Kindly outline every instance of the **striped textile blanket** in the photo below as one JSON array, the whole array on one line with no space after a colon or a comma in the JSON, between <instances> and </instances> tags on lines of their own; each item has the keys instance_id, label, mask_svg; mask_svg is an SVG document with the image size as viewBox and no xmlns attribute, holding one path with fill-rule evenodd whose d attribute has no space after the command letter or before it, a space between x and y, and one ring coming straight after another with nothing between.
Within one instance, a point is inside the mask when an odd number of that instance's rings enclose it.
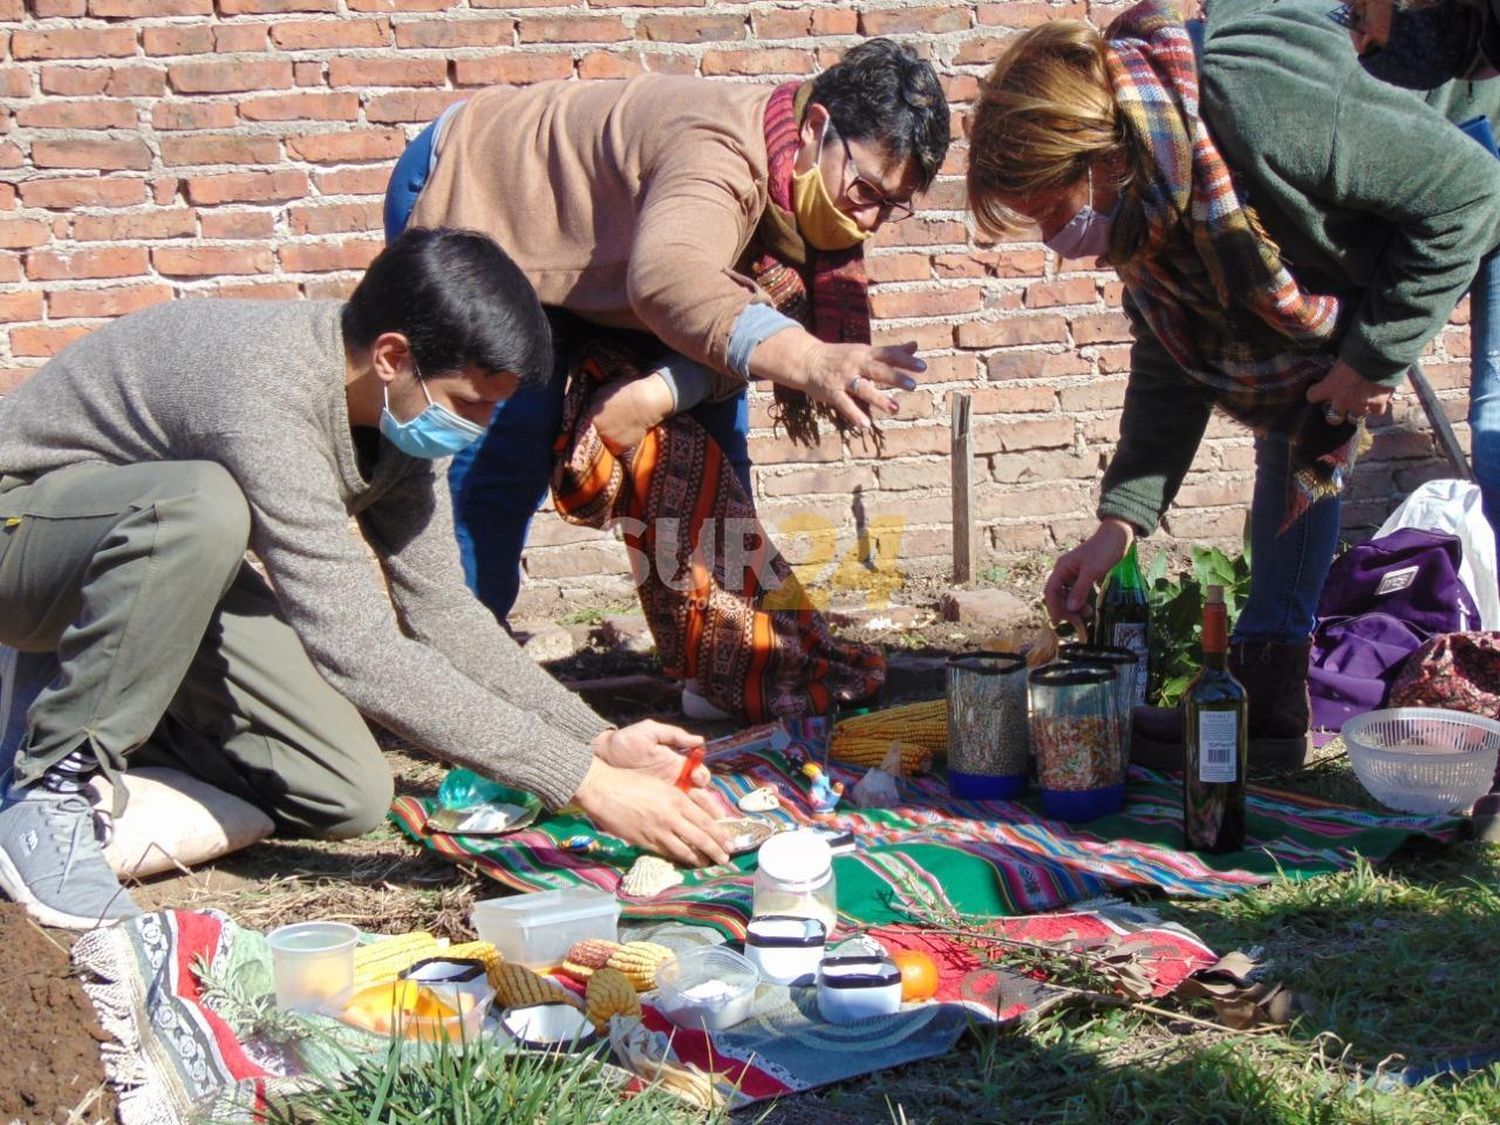
<instances>
[{"instance_id":1,"label":"striped textile blanket","mask_svg":"<svg viewBox=\"0 0 1500 1125\"><path fill-rule=\"evenodd\" d=\"M1462 822L1458 818L1378 814L1254 786L1248 800L1246 850L1215 857L1182 850L1180 781L1133 766L1123 812L1082 824L1068 824L1042 816L1037 800L978 802L955 799L940 773L900 780L901 803L886 809L813 811L796 764L798 755L822 756L808 723L786 725L773 750L766 739L742 739L709 755L716 788L730 806L757 786L775 785L783 795L781 809L764 815L787 826L824 825L854 834L857 849L834 859L841 921L854 928L966 917L994 918L1056 910L1071 903L1129 890L1198 897L1228 896L1267 882L1276 874L1304 878L1350 868L1359 857L1378 862L1415 837L1444 842L1456 838ZM456 836L426 830L434 801L403 796L393 802L390 817L410 838L519 892L589 885L617 894L622 877L640 853L576 816L554 815L510 836ZM712 926L729 940L742 940L751 909L754 854L747 854L726 865L684 873L683 883L648 900L622 899L624 921L640 923L674 920ZM863 771L831 761L825 767L851 791Z\"/></svg>"}]
</instances>

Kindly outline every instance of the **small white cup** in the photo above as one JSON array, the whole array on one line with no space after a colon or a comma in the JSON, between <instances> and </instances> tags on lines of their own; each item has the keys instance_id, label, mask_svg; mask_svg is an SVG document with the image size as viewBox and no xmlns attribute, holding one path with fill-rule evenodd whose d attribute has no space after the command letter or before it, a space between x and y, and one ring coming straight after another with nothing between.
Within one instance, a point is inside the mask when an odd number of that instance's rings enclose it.
<instances>
[{"instance_id":1,"label":"small white cup","mask_svg":"<svg viewBox=\"0 0 1500 1125\"><path fill-rule=\"evenodd\" d=\"M327 1007L339 1007L350 998L354 977L354 950L360 933L354 926L337 922L314 921L284 925L270 932L266 940L271 950L277 1009L283 1011L307 1011Z\"/></svg>"}]
</instances>

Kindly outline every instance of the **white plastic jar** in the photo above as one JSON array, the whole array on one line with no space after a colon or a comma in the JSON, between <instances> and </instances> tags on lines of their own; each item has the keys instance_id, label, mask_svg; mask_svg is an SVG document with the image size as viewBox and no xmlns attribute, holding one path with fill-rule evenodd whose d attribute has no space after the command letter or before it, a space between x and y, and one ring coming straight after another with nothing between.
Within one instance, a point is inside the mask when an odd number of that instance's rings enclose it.
<instances>
[{"instance_id":1,"label":"white plastic jar","mask_svg":"<svg viewBox=\"0 0 1500 1125\"><path fill-rule=\"evenodd\" d=\"M831 935L836 928L838 915L832 850L826 840L814 832L798 830L772 836L758 851L758 865L754 880L753 916L772 915L812 918L822 923L826 934Z\"/></svg>"}]
</instances>

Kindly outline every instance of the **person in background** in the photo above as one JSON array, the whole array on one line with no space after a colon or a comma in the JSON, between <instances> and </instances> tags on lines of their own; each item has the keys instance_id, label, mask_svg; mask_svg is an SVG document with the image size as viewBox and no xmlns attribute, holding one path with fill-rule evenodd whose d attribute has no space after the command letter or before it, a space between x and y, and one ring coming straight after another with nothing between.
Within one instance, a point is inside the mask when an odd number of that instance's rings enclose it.
<instances>
[{"instance_id":1,"label":"person in background","mask_svg":"<svg viewBox=\"0 0 1500 1125\"><path fill-rule=\"evenodd\" d=\"M1317 601L1340 534L1339 496L1364 436L1363 419L1384 409L1396 383L1445 321L1472 279L1479 257L1500 243L1500 165L1417 99L1365 74L1322 0L1214 0L1197 43L1174 10L1157 0L1124 11L1103 34L1086 23L1058 20L1012 38L979 93L970 145L968 196L982 227L996 232L1030 225L1063 258L1100 258L1119 273L1134 342L1118 447L1105 474L1096 532L1057 561L1044 590L1049 613L1081 629L1087 596L1136 536L1152 531L1179 488L1216 407L1255 432L1251 591L1234 628L1229 665L1248 691L1252 766L1263 769L1301 765L1309 748L1308 657ZM1138 712L1134 744L1157 764L1180 764L1181 712Z\"/></svg>"},{"instance_id":2,"label":"person in background","mask_svg":"<svg viewBox=\"0 0 1500 1125\"><path fill-rule=\"evenodd\" d=\"M579 352L598 339L617 345L581 419L615 456L639 448L646 434L671 419L691 417L711 442L710 462L664 486L641 477L642 457L627 472L654 518L685 520L697 506L725 516L718 469L722 462L746 503L751 494L746 385L752 377L774 383L776 416L793 441L815 442L819 415L843 429L865 433L874 419L898 414L897 390L911 390L924 366L912 343L872 347L862 246L882 224L911 218L914 196L933 182L949 143L949 111L933 68L910 49L885 38L858 44L815 79L773 87L660 75L491 88L450 109L413 142L396 166L385 201L387 238L414 226L457 225L485 230L511 253L555 315L560 359L553 383L516 396L499 411L485 440L456 459L450 475L466 573L477 595L503 620L515 602L526 530L552 475L567 373L580 370ZM833 646L810 608L797 629L699 614L672 593L670 580L642 598L661 652L683 649L681 636L778 635L767 651L705 655L718 681L701 684L689 673L686 706L702 694L718 708L755 717L746 695L785 693L826 663L836 670L825 696L852 703L868 692L867 655ZM780 665L781 674L765 673L765 693L741 683L745 668ZM669 461L705 457L677 439ZM800 713L818 702L786 699L780 713ZM798 647L824 654L810 666L795 656ZM645 498L653 486L665 498L660 508Z\"/></svg>"},{"instance_id":3,"label":"person in background","mask_svg":"<svg viewBox=\"0 0 1500 1125\"><path fill-rule=\"evenodd\" d=\"M373 262L347 302L202 300L167 303L115 320L62 352L0 402L0 643L8 647L6 745L13 746L0 807L0 888L44 924L83 929L139 913L105 862L85 786L98 773L115 783L134 764L172 765L263 809L282 832L330 838L357 836L384 820L393 784L364 716L445 760L539 795L552 809L574 802L604 830L688 864L726 860L712 796L675 788L684 750L702 741L677 728L647 721L617 731L537 667L464 587L446 490L437 477L440 462L477 440L498 402L551 376L549 327L531 285L491 238L471 232L423 229L396 240ZM264 578L244 560L247 547L264 567ZM123 811L124 787L116 783L113 814Z\"/></svg>"}]
</instances>

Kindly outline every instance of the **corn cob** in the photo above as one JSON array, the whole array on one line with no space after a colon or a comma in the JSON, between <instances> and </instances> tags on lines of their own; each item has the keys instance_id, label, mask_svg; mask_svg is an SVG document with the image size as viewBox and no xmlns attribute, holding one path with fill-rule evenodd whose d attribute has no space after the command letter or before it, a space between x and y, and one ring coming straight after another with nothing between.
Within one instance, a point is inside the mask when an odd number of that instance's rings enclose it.
<instances>
[{"instance_id":1,"label":"corn cob","mask_svg":"<svg viewBox=\"0 0 1500 1125\"><path fill-rule=\"evenodd\" d=\"M565 1002L577 1007L579 1002L573 995L562 988L550 983L532 970L520 965L500 962L495 962L488 975L489 981L496 991L496 997L504 1008L522 1007L543 1003Z\"/></svg>"},{"instance_id":2,"label":"corn cob","mask_svg":"<svg viewBox=\"0 0 1500 1125\"><path fill-rule=\"evenodd\" d=\"M619 943L603 939L585 939L574 944L568 951L560 968L562 973L574 980L584 982L597 970L608 965L611 957L623 947Z\"/></svg>"},{"instance_id":3,"label":"corn cob","mask_svg":"<svg viewBox=\"0 0 1500 1125\"><path fill-rule=\"evenodd\" d=\"M662 964L675 959L675 954L664 946L646 941L633 941L627 943L609 958L608 967L623 973L637 991L645 992L655 988L655 973Z\"/></svg>"},{"instance_id":4,"label":"corn cob","mask_svg":"<svg viewBox=\"0 0 1500 1125\"><path fill-rule=\"evenodd\" d=\"M498 961L504 959L491 942L475 940L467 942L451 944L441 950L439 955L447 959L483 961L487 966L493 960Z\"/></svg>"},{"instance_id":5,"label":"corn cob","mask_svg":"<svg viewBox=\"0 0 1500 1125\"><path fill-rule=\"evenodd\" d=\"M437 955L440 948L439 940L427 931L414 931L357 946L354 955L354 986L356 991L366 986L395 980L399 974L418 961Z\"/></svg>"},{"instance_id":6,"label":"corn cob","mask_svg":"<svg viewBox=\"0 0 1500 1125\"><path fill-rule=\"evenodd\" d=\"M641 1007L631 980L623 972L607 967L595 971L589 979L586 989L586 1012L591 1021L601 1030L606 1026L611 1016L618 1015L641 1015Z\"/></svg>"},{"instance_id":7,"label":"corn cob","mask_svg":"<svg viewBox=\"0 0 1500 1125\"><path fill-rule=\"evenodd\" d=\"M948 735L946 700L910 704L843 719L836 724L830 743L830 754L841 761L868 767L877 767L885 759L893 744L901 746L902 774L908 776L928 770L934 755L946 752Z\"/></svg>"}]
</instances>

